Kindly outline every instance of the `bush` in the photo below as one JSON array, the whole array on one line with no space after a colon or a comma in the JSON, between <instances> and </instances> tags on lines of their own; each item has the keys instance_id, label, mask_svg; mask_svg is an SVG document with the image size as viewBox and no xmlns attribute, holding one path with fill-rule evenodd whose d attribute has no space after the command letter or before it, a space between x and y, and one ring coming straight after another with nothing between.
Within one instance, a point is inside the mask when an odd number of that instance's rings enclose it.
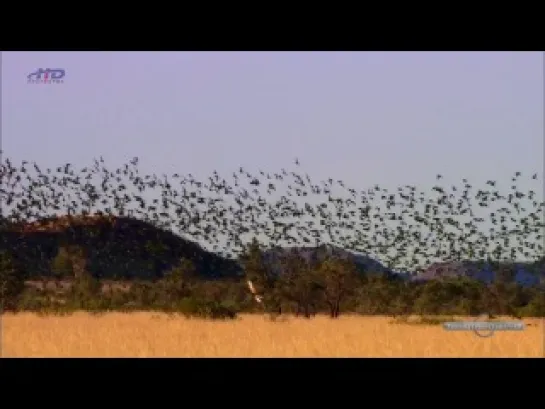
<instances>
[{"instance_id":1,"label":"bush","mask_svg":"<svg viewBox=\"0 0 545 409\"><path fill-rule=\"evenodd\" d=\"M220 303L213 301L204 301L189 297L180 300L174 307L174 311L182 314L187 317L205 318L212 319L236 319L237 313L233 307L225 304L226 303Z\"/></svg>"},{"instance_id":2,"label":"bush","mask_svg":"<svg viewBox=\"0 0 545 409\"><path fill-rule=\"evenodd\" d=\"M522 315L534 317L545 317L545 292L539 290L534 296L530 302L523 308L519 311L523 314Z\"/></svg>"},{"instance_id":3,"label":"bush","mask_svg":"<svg viewBox=\"0 0 545 409\"><path fill-rule=\"evenodd\" d=\"M0 313L4 310L15 310L18 304L19 298L23 292L24 288L24 278L22 272L18 269L9 253L5 251L0 251Z\"/></svg>"},{"instance_id":4,"label":"bush","mask_svg":"<svg viewBox=\"0 0 545 409\"><path fill-rule=\"evenodd\" d=\"M45 309L49 304L48 300L36 289L32 288L33 289L28 289L21 293L18 302L17 309L25 311L32 311L34 312Z\"/></svg>"}]
</instances>

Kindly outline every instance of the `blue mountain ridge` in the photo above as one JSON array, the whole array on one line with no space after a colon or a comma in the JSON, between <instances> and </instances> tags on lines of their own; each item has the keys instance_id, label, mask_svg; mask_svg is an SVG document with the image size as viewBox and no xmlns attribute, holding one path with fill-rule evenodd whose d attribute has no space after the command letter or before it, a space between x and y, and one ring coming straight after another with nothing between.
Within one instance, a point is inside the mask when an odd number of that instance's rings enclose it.
<instances>
[{"instance_id":1,"label":"blue mountain ridge","mask_svg":"<svg viewBox=\"0 0 545 409\"><path fill-rule=\"evenodd\" d=\"M363 273L373 273L392 274L393 272L378 261L365 255L346 250L336 246L330 245L323 245L315 247L277 247L264 251L265 262L272 267L273 272L279 273L281 269L279 262L284 258L295 252L301 256L306 260L316 262L323 260L327 256L334 256L345 259L347 258L353 261L357 266L359 271Z\"/></svg>"},{"instance_id":2,"label":"blue mountain ridge","mask_svg":"<svg viewBox=\"0 0 545 409\"><path fill-rule=\"evenodd\" d=\"M452 261L450 262L434 263L422 272L414 276L412 280L419 281L426 281L436 279L442 279L458 277L468 277L488 284L492 283L498 279L498 272L494 271L490 264L474 262L470 261ZM524 267L523 263L514 263L514 268L515 272L512 280L516 283L522 286L536 286L544 283L545 274L542 268L532 268L533 266L528 264Z\"/></svg>"},{"instance_id":3,"label":"blue mountain ridge","mask_svg":"<svg viewBox=\"0 0 545 409\"><path fill-rule=\"evenodd\" d=\"M352 260L356 265L361 273L371 273L384 274L410 281L421 282L438 279L444 279L460 277L468 277L486 283L492 283L497 279L497 275L489 264L470 261L452 261L433 263L423 271L418 273L402 272L390 269L377 260L364 254L355 252L331 245L323 245L315 247L283 247L266 250L264 254L266 262L270 265L273 272L279 273L281 269L280 260L295 251L308 261L320 261L326 256L332 255ZM545 283L545 266L535 266L542 263L536 263L532 265L527 263L515 263L515 273L512 280L522 286L536 286ZM537 271L530 272L530 268Z\"/></svg>"}]
</instances>

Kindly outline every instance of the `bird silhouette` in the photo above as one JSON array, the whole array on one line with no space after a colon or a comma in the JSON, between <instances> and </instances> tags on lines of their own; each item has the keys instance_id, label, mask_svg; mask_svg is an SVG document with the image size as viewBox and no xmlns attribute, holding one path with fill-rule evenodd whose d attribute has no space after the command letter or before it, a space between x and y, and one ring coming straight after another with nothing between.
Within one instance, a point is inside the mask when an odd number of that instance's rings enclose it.
<instances>
[{"instance_id":1,"label":"bird silhouette","mask_svg":"<svg viewBox=\"0 0 545 409\"><path fill-rule=\"evenodd\" d=\"M0 170L0 199L2 203L2 220L15 224L27 224L66 216L72 220L106 216L140 220L198 243L208 249L236 259L253 237L260 237L270 246L319 246L327 243L347 250L373 255L391 269L421 271L436 262L485 259L491 256L502 260L537 259L542 256L544 203L538 199L535 190L524 191L515 183L507 192L499 192L495 180L489 180L478 190L464 178L460 184L435 185L428 193L412 185L403 185L391 191L375 185L362 189L332 178L315 182L310 175L282 168L278 171L258 170L255 175L241 166L229 179L223 177L215 170L201 181L191 174L143 175L138 169L139 159L135 158L115 169L109 171L102 157L77 172L71 163L45 169L38 164L24 161L15 166L9 158L2 159ZM512 183L520 182L524 175L517 171L512 178ZM445 180L444 176L436 175L436 181ZM537 181L537 174L533 174L529 181ZM302 168L296 157L295 166Z\"/></svg>"}]
</instances>

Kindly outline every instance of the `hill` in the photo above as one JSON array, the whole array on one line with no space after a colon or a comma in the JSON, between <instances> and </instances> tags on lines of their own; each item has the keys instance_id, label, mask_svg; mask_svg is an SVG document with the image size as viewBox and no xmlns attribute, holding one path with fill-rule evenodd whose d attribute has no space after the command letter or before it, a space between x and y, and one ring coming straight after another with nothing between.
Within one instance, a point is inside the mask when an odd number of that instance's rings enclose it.
<instances>
[{"instance_id":1,"label":"hill","mask_svg":"<svg viewBox=\"0 0 545 409\"><path fill-rule=\"evenodd\" d=\"M121 280L134 279L154 279L159 278L183 258L192 260L200 277L209 279L235 277L240 276L240 269L236 262L221 257L204 249L197 244L143 221L126 217L86 216L70 217L66 216L41 220L33 223L5 224L0 231L0 249L8 249L27 274L29 279L40 277L51 276L50 264L62 245L79 245L86 251L88 259L87 269L97 278Z\"/></svg>"},{"instance_id":2,"label":"hill","mask_svg":"<svg viewBox=\"0 0 545 409\"><path fill-rule=\"evenodd\" d=\"M540 284L543 280L545 272L541 263L497 263L494 265L470 261L454 261L450 262L434 263L424 271L414 276L413 280L418 281L441 280L459 277L465 277L477 280L486 283L490 283L502 279L507 281L511 281L523 286L535 286Z\"/></svg>"},{"instance_id":3,"label":"hill","mask_svg":"<svg viewBox=\"0 0 545 409\"><path fill-rule=\"evenodd\" d=\"M82 216L74 217L65 216L40 220L32 223L2 224L0 228L0 249L8 249L23 268L29 280L51 276L51 262L63 245L78 245L84 248L88 257L88 269L96 278L108 280L152 280L160 278L182 258L190 259L195 265L199 277L204 279L241 278L242 271L237 261L209 252L197 244L142 220L126 217L96 216ZM264 256L273 273L281 272L281 261L294 251L309 261L318 262L329 256L334 256L352 260L362 274L377 273L386 275L391 278L400 278L420 282L466 276L489 284L498 278L498 269L505 271L506 265L491 266L468 261L435 263L416 275L395 272L372 257L344 249L337 246L324 244L316 247L277 247L265 251ZM534 286L542 282L545 275L545 264L542 259L539 263L507 265L511 280L523 286Z\"/></svg>"},{"instance_id":4,"label":"hill","mask_svg":"<svg viewBox=\"0 0 545 409\"><path fill-rule=\"evenodd\" d=\"M276 273L281 272L281 261L294 252L300 255L306 260L310 262L319 262L331 256L350 260L355 263L359 271L364 274L371 273L377 273L382 274L391 275L395 272L385 266L380 262L371 257L358 253L353 252L333 245L325 244L320 246L308 247L278 247L265 251L265 259L271 265L271 269Z\"/></svg>"},{"instance_id":5,"label":"hill","mask_svg":"<svg viewBox=\"0 0 545 409\"><path fill-rule=\"evenodd\" d=\"M488 284L503 278L523 286L535 286L544 281L545 275L544 263L497 263L493 265L471 261L433 263L422 272L417 274L395 271L387 267L379 261L369 256L330 245L323 245L315 247L293 247L272 249L265 252L266 259L271 265L272 270L277 273L281 270L281 261L291 253L296 252L308 261L317 262L322 260L327 256L335 256L353 261L362 274L383 274L392 279L398 278L416 282L424 282L432 280L445 280L451 278L467 277Z\"/></svg>"}]
</instances>

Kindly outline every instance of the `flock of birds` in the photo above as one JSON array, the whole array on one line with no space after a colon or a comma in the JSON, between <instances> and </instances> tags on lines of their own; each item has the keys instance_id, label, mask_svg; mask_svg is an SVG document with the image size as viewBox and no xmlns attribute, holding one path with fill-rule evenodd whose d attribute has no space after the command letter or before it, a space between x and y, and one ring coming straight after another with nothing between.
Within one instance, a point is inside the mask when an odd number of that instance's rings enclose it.
<instances>
[{"instance_id":1,"label":"flock of birds","mask_svg":"<svg viewBox=\"0 0 545 409\"><path fill-rule=\"evenodd\" d=\"M484 188L477 189L464 179L461 186L436 186L429 192L420 191L416 186L403 186L392 192L377 186L362 190L347 186L343 181L330 179L316 182L307 174L283 169L275 173L260 171L253 174L241 167L227 180L214 171L206 180L200 181L192 175L144 175L139 172L137 158L114 170L107 170L104 160L100 158L91 165L76 171L70 163L53 169L43 169L36 163L24 161L16 165L6 158L0 163L0 219L6 223L28 222L55 216L101 214L137 218L174 232L222 256L235 257L253 237L270 246L316 246L326 243L372 256L397 271L417 271L436 261L485 259L489 257L506 260L536 260L543 255L544 203L533 190L522 192L516 186L522 174L514 173L509 191L499 193L495 181L487 181ZM530 178L537 181L537 173ZM294 167L301 169L297 160Z\"/></svg>"}]
</instances>

